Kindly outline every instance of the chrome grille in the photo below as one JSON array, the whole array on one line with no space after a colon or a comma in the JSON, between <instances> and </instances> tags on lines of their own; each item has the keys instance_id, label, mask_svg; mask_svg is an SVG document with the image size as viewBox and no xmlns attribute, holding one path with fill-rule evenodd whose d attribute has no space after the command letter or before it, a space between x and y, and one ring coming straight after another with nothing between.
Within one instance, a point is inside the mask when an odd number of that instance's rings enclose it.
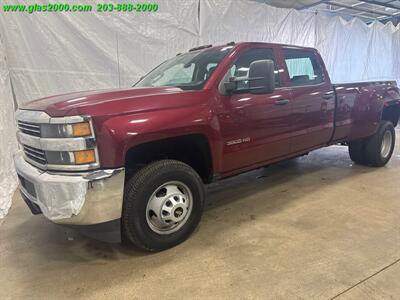
<instances>
[{"instance_id":1,"label":"chrome grille","mask_svg":"<svg viewBox=\"0 0 400 300\"><path fill-rule=\"evenodd\" d=\"M30 159L40 164L45 165L47 163L45 151L32 147L25 145L23 145L25 155Z\"/></svg>"},{"instance_id":2,"label":"chrome grille","mask_svg":"<svg viewBox=\"0 0 400 300\"><path fill-rule=\"evenodd\" d=\"M39 124L30 123L28 122L24 122L19 120L18 123L18 127L20 131L26 134L35 136L40 137L41 133L41 129Z\"/></svg>"}]
</instances>

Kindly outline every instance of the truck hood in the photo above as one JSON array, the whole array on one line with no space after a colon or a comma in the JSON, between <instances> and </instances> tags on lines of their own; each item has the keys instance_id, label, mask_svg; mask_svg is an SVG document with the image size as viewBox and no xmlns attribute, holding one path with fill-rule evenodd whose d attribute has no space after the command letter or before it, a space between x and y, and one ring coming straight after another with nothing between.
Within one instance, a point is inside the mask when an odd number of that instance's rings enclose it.
<instances>
[{"instance_id":1,"label":"truck hood","mask_svg":"<svg viewBox=\"0 0 400 300\"><path fill-rule=\"evenodd\" d=\"M173 87L155 87L153 88L137 88L121 89L101 90L77 92L53 96L39 99L28 103L20 107L22 109L44 111L51 116L56 117L71 115L82 115L86 114L94 116L99 115L108 115L116 113L126 113L138 111L145 111L155 109L161 109L170 108L182 105L177 99L182 98L182 94L199 93L199 91L183 91L182 89Z\"/></svg>"}]
</instances>

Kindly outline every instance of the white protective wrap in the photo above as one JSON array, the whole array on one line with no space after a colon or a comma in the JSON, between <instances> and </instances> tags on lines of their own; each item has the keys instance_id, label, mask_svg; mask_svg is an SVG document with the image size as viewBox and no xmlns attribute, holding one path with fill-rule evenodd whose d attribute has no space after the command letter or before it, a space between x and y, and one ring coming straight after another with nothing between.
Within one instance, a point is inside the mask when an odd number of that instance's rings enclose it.
<instances>
[{"instance_id":1,"label":"white protective wrap","mask_svg":"<svg viewBox=\"0 0 400 300\"><path fill-rule=\"evenodd\" d=\"M29 199L39 206L43 214L50 220L58 220L71 217L79 214L84 204L88 186L88 181L79 176L56 176L50 175L36 168L25 162L22 155L22 151L19 151L15 156L15 163L18 169L18 173L25 179L35 183L35 189L36 197Z\"/></svg>"},{"instance_id":2,"label":"white protective wrap","mask_svg":"<svg viewBox=\"0 0 400 300\"><path fill-rule=\"evenodd\" d=\"M14 115L14 103L12 93L9 73L4 46L1 35L0 36L0 117L0 219L6 215L11 205L11 201L12 195L17 185L16 175L13 163L13 154L18 148L15 134Z\"/></svg>"},{"instance_id":3,"label":"white protective wrap","mask_svg":"<svg viewBox=\"0 0 400 300\"><path fill-rule=\"evenodd\" d=\"M154 0L160 5L157 13L80 12L56 13L1 13L0 18L0 29L6 49L7 59L17 103L21 104L40 97L72 91L129 86L144 74L167 58L201 44L219 44L234 41L257 41L274 42L316 47L322 55L334 82L400 79L400 27L394 27L391 22L385 25L378 22L368 25L357 19L348 22L339 17L328 17L322 15L272 7L260 2L245 0ZM13 105L7 68L4 59L4 53L0 47L1 65L1 96L2 108L0 113L0 208L9 206L10 192L15 186L10 157L16 148L14 137ZM95 7L95 1L65 0L70 4L91 4ZM45 4L51 2L47 0L26 0L24 4L40 3ZM123 0L109 0L114 3L131 2Z\"/></svg>"}]
</instances>

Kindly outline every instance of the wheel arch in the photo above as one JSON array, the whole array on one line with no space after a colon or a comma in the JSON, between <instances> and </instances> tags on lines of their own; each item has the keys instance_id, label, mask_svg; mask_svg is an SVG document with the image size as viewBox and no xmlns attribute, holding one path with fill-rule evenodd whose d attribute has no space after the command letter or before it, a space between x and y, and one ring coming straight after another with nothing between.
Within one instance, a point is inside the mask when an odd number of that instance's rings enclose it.
<instances>
[{"instance_id":1,"label":"wheel arch","mask_svg":"<svg viewBox=\"0 0 400 300\"><path fill-rule=\"evenodd\" d=\"M395 128L398 124L400 115L400 103L392 105L386 106L385 105L382 111L381 120L384 120L392 122L392 123Z\"/></svg>"},{"instance_id":2,"label":"wheel arch","mask_svg":"<svg viewBox=\"0 0 400 300\"><path fill-rule=\"evenodd\" d=\"M193 168L200 176L204 183L209 183L213 180L214 169L210 144L209 140L206 135L199 133L190 134L154 140L131 146L125 151L125 165L128 177L136 172L136 171L149 163L159 160L166 159L172 159L184 162Z\"/></svg>"}]
</instances>

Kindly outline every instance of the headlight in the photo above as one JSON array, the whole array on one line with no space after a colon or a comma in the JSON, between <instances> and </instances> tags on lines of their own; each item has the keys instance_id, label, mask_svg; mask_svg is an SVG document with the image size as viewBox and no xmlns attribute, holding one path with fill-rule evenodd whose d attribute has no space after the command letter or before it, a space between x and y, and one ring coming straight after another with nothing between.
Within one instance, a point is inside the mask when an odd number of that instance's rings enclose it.
<instances>
[{"instance_id":1,"label":"headlight","mask_svg":"<svg viewBox=\"0 0 400 300\"><path fill-rule=\"evenodd\" d=\"M53 165L80 165L91 164L96 163L96 154L95 149L88 149L90 150L70 151L45 151L45 156L48 164Z\"/></svg>"},{"instance_id":2,"label":"headlight","mask_svg":"<svg viewBox=\"0 0 400 300\"><path fill-rule=\"evenodd\" d=\"M89 122L80 122L82 123L68 124L40 124L41 137L46 138L64 138L83 137L92 136L91 126Z\"/></svg>"}]
</instances>

